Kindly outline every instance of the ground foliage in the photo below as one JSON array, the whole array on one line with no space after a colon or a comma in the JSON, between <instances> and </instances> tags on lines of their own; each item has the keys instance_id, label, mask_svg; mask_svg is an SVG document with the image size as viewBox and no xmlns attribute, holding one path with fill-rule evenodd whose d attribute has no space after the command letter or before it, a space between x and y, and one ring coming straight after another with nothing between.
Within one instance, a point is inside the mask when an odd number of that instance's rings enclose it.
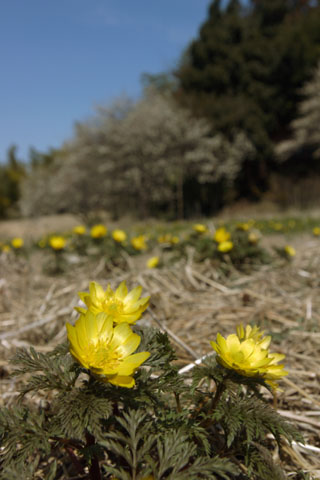
<instances>
[{"instance_id":1,"label":"ground foliage","mask_svg":"<svg viewBox=\"0 0 320 480\"><path fill-rule=\"evenodd\" d=\"M2 448L2 478L10 478L14 471L18 476L28 468L32 472L29 478L42 478L39 469L46 475L53 468L52 457L56 458L56 474L51 478L60 478L64 467L71 475L73 468L84 474L89 467L88 478L111 478L110 473L122 480L141 479L151 475L156 479L254 479L283 478L280 467L275 465L264 444L268 433L272 433L279 445L283 436L289 441L304 441L294 427L279 416L258 393L256 379L236 377L210 359L203 368L198 366L193 377L193 387L188 386L188 377L178 374L178 369L170 364L175 357L167 336L155 330L148 331L142 345L152 354L136 377L137 387L133 391L102 383L73 361L65 345L45 354L37 353L34 349L18 351L12 362L15 367L14 375L28 375L28 381L22 386L19 406L1 410L0 425ZM28 394L39 394L40 390L51 392L51 398L44 396L45 405L33 405ZM102 473L98 475L100 461ZM139 329L140 334L144 335L144 329Z\"/></svg>"}]
</instances>

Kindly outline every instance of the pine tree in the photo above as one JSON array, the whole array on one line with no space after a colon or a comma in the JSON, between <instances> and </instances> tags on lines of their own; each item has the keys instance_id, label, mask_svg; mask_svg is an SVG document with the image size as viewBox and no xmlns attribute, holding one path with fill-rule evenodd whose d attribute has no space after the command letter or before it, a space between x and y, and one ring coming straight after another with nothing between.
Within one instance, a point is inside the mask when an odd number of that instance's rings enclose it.
<instances>
[{"instance_id":1,"label":"pine tree","mask_svg":"<svg viewBox=\"0 0 320 480\"><path fill-rule=\"evenodd\" d=\"M257 154L254 162L244 162L244 169L238 180L239 193L243 195L247 192L259 196L259 190L266 188L269 169L273 167L273 142L286 133L289 124L295 116L298 102L300 98L299 89L309 77L311 67L316 64L320 41L319 34L320 28L319 8L312 7L312 2L293 0L253 0L247 9L236 0L229 1L227 8L222 8L220 1L215 0L211 5L207 19L200 29L199 36L189 47L187 59L176 72L179 82L178 98L198 115L204 115L210 119L214 131L221 131L228 136L236 128L243 130L248 136L256 148Z\"/></svg>"}]
</instances>

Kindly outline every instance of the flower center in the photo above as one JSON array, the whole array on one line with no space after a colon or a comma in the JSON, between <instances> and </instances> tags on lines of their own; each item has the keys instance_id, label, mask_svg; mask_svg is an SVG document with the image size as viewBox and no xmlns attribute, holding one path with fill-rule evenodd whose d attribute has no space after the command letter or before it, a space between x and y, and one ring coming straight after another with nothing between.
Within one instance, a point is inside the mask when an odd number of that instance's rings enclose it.
<instances>
[{"instance_id":1,"label":"flower center","mask_svg":"<svg viewBox=\"0 0 320 480\"><path fill-rule=\"evenodd\" d=\"M109 315L122 314L124 309L123 307L123 303L122 301L115 298L111 298L113 299L108 299L103 302L103 311Z\"/></svg>"},{"instance_id":2,"label":"flower center","mask_svg":"<svg viewBox=\"0 0 320 480\"><path fill-rule=\"evenodd\" d=\"M99 341L97 342L90 342L87 348L86 356L87 358L87 362L91 368L96 369L103 369L108 368L108 370L112 370L116 369L119 365L121 360L119 353L116 348L111 350L109 345Z\"/></svg>"}]
</instances>

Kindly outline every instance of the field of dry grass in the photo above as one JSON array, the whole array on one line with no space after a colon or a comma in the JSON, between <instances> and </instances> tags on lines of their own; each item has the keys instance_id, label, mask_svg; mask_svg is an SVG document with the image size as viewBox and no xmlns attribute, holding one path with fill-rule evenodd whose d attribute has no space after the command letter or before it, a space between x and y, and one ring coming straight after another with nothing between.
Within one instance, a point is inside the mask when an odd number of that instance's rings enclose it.
<instances>
[{"instance_id":1,"label":"field of dry grass","mask_svg":"<svg viewBox=\"0 0 320 480\"><path fill-rule=\"evenodd\" d=\"M66 339L65 323L76 317L74 309L78 301L77 292L88 289L89 281L94 280L106 286L109 281L113 287L124 279L130 287L141 284L144 292L151 295L151 305L142 322L166 330L177 350L179 365L184 366L212 351L208 340L215 340L217 332L224 334L233 333L238 323L256 323L273 336L273 349L286 355L285 365L290 374L281 383L282 390L278 395L274 405L284 417L296 423L305 440L305 444L283 445L286 459L285 468L290 479L300 469L311 474L315 479L320 477L320 280L319 273L320 267L319 240L308 235L299 235L292 240L297 252L293 262L279 262L253 268L251 273L244 274L234 270L225 275L214 267L209 260L197 265L191 257L186 261L182 260L173 266L155 270L146 269L140 257L128 258L126 268L108 270L104 258L75 263L61 276L49 276L42 271L42 251L33 252L29 260L4 254L0 255L0 404L10 405L15 400L17 393L17 380L9 377L10 367L7 362L17 348L33 346L39 351L47 351ZM273 456L278 458L278 451L272 451ZM42 225L38 233L48 227Z\"/></svg>"}]
</instances>

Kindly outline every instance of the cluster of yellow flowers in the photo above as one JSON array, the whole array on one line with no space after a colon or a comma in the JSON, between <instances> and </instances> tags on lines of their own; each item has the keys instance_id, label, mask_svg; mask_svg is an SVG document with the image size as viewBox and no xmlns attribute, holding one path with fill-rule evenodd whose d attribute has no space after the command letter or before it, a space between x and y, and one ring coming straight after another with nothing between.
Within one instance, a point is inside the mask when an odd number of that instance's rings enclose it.
<instances>
[{"instance_id":1,"label":"cluster of yellow flowers","mask_svg":"<svg viewBox=\"0 0 320 480\"><path fill-rule=\"evenodd\" d=\"M109 284L105 291L98 282L90 282L89 292L80 292L79 296L85 307L75 307L80 315L73 327L69 322L66 326L70 345L70 352L77 361L101 380L121 387L132 388L136 384L133 375L137 368L150 356L149 352L134 353L138 347L141 340L140 336L133 332L130 326L139 319L148 306L150 297L141 298L142 287L138 286L129 292L123 281L114 292ZM216 341L210 343L216 352L218 362L226 368L248 377L258 377L264 379L273 389L277 388L276 380L287 374L283 365L277 363L286 356L276 353L270 353L269 348L271 336L264 337L257 326L244 328L241 324L237 329L237 333L229 335L226 339L218 333Z\"/></svg>"},{"instance_id":2,"label":"cluster of yellow flowers","mask_svg":"<svg viewBox=\"0 0 320 480\"><path fill-rule=\"evenodd\" d=\"M80 364L102 380L123 387L131 388L136 384L133 375L136 369L150 356L149 352L134 353L140 344L141 338L131 330L130 325L135 323L141 316L148 306L150 297L140 298L142 287L136 287L129 293L125 282L121 283L114 292L109 284L105 291L97 282L90 282L89 294L81 291L78 295L87 308L75 307L80 314L74 326L68 323L66 324L70 346L70 351L72 355Z\"/></svg>"},{"instance_id":3,"label":"cluster of yellow flowers","mask_svg":"<svg viewBox=\"0 0 320 480\"><path fill-rule=\"evenodd\" d=\"M131 240L131 244L135 250L139 251L148 249L147 248L147 245L146 240L147 242L147 238L145 235L142 235L134 237Z\"/></svg>"},{"instance_id":4,"label":"cluster of yellow flowers","mask_svg":"<svg viewBox=\"0 0 320 480\"><path fill-rule=\"evenodd\" d=\"M231 234L223 227L221 227L216 230L213 239L217 242L218 246L217 248L219 252L226 253L233 249L233 243L231 240Z\"/></svg>"},{"instance_id":5,"label":"cluster of yellow flowers","mask_svg":"<svg viewBox=\"0 0 320 480\"><path fill-rule=\"evenodd\" d=\"M180 240L178 236L176 235L172 235L171 233L168 233L158 236L158 243L161 244L169 244L174 245L178 243L179 243Z\"/></svg>"}]
</instances>

